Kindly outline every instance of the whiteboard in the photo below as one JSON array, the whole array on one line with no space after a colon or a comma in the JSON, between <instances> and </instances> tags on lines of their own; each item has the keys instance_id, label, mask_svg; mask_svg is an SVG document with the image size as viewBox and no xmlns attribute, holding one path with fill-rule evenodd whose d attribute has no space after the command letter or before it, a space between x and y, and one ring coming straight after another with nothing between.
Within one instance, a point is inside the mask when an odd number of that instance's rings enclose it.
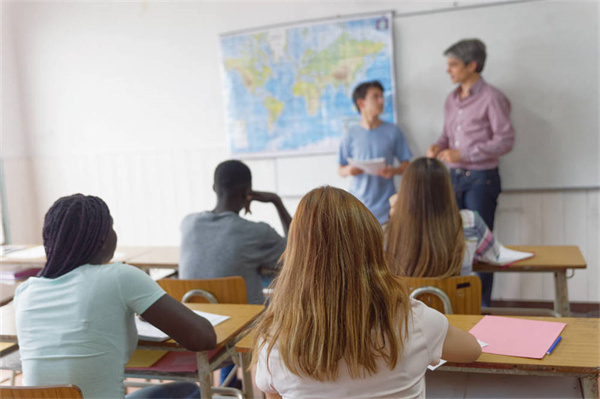
<instances>
[{"instance_id":1,"label":"whiteboard","mask_svg":"<svg viewBox=\"0 0 600 399\"><path fill-rule=\"evenodd\" d=\"M534 1L407 16L397 16L394 25L399 126L403 129L415 156L423 155L427 147L437 139L443 126L443 106L446 96L454 88L446 73L446 61L442 54L445 49L460 39L478 37L487 44L488 56L482 76L491 84L505 93L512 105L511 117L516 133L514 150L501 158L500 169L503 189L547 189L593 187L599 187L598 73L598 2L558 2Z\"/></svg>"}]
</instances>

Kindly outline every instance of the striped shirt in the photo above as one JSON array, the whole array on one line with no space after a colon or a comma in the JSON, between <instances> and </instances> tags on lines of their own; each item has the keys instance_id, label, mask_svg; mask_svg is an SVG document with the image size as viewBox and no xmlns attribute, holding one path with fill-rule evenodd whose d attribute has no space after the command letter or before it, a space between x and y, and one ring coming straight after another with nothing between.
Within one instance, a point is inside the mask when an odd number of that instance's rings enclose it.
<instances>
[{"instance_id":1,"label":"striped shirt","mask_svg":"<svg viewBox=\"0 0 600 399\"><path fill-rule=\"evenodd\" d=\"M497 262L500 251L500 244L495 238L484 221L477 212L465 209L459 211L463 221L463 231L465 238L465 251L461 271L461 275L468 275L472 273L472 268L474 260L485 262Z\"/></svg>"}]
</instances>

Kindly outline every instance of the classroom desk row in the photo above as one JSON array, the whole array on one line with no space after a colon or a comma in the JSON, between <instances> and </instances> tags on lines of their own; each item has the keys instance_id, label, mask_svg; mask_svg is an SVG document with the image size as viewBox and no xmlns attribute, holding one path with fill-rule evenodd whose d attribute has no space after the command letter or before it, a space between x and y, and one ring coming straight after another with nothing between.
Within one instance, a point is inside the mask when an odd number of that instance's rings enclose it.
<instances>
[{"instance_id":1,"label":"classroom desk row","mask_svg":"<svg viewBox=\"0 0 600 399\"><path fill-rule=\"evenodd\" d=\"M561 334L562 338L561 342L553 352L540 360L483 353L476 362L467 364L449 363L440 366L437 370L467 373L504 374L513 375L560 377L575 377L580 381L584 398L598 399L598 380L600 373L600 318L567 318L527 317L527 319L549 321L566 323L567 325ZM475 315L447 315L450 324L464 330L468 331L480 321L483 316ZM247 368L252 348L253 334L249 334L236 344L236 349L240 355L240 362Z\"/></svg>"},{"instance_id":2,"label":"classroom desk row","mask_svg":"<svg viewBox=\"0 0 600 399\"><path fill-rule=\"evenodd\" d=\"M480 263L474 263L474 271L481 272L500 272L553 273L555 290L554 303L554 315L558 317L566 317L570 315L567 279L567 270L584 269L588 266L577 246L508 246L513 249L528 252L532 252L536 255L529 259L517 262L507 267L501 267ZM179 246L118 246L116 253L117 260L122 261L146 270L153 268L177 270L179 262ZM13 255L10 259L2 257L2 263L11 263L44 266L45 258L27 259L20 259ZM489 308L483 311L492 313L498 309Z\"/></svg>"},{"instance_id":3,"label":"classroom desk row","mask_svg":"<svg viewBox=\"0 0 600 399\"><path fill-rule=\"evenodd\" d=\"M445 363L439 370L467 373L506 374L532 376L574 377L580 380L584 397L598 399L598 380L600 373L600 318L527 318L536 320L557 321L567 324L561 335L563 339L551 355L547 355L542 360L487 354L483 354L476 363L465 364ZM235 345L243 371L243 393L248 398L252 397L252 385L248 369L251 353L253 336L245 331L264 309L262 305L216 304L187 304L191 309L229 316L231 318L215 327L217 335L217 354L210 358L208 352L197 352L196 359L198 366L197 375L187 376L200 382L203 398L211 398L211 373L231 351ZM470 330L483 316L469 315L446 315L451 324L466 331ZM139 341L138 346L143 349L170 350L185 350L175 342L170 340L162 343ZM145 372L135 372L127 371L128 376L156 378L161 375ZM1 341L16 341L16 336L0 336ZM162 374L166 379L170 376Z\"/></svg>"}]
</instances>

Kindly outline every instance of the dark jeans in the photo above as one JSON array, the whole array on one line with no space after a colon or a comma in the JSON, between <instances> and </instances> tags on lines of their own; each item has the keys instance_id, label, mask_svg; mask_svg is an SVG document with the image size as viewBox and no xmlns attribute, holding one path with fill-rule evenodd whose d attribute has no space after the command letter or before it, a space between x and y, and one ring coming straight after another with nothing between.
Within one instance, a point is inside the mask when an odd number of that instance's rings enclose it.
<instances>
[{"instance_id":1,"label":"dark jeans","mask_svg":"<svg viewBox=\"0 0 600 399\"><path fill-rule=\"evenodd\" d=\"M166 398L173 399L196 399L201 397L198 385L192 382L172 382L174 383L161 384L144 388L134 392L126 396L126 399L162 399Z\"/></svg>"},{"instance_id":2,"label":"dark jeans","mask_svg":"<svg viewBox=\"0 0 600 399\"><path fill-rule=\"evenodd\" d=\"M477 211L485 222L491 231L493 231L494 223L494 219L498 196L501 191L501 183L498 168L487 170L477 170L451 169L452 184L459 209L467 209ZM489 307L491 303L491 294L493 283L493 273L477 273L482 282L482 307Z\"/></svg>"}]
</instances>

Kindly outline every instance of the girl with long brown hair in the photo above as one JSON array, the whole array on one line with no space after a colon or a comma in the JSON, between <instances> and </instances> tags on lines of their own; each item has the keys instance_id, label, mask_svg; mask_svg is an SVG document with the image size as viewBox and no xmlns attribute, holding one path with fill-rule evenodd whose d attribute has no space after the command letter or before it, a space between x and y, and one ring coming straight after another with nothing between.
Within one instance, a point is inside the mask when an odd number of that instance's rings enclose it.
<instances>
[{"instance_id":1,"label":"girl with long brown hair","mask_svg":"<svg viewBox=\"0 0 600 399\"><path fill-rule=\"evenodd\" d=\"M385 231L386 250L394 260L397 274L414 277L444 277L471 274L474 258L491 261L497 260L500 250L500 245L477 213L466 209L459 212L448 171L442 162L434 158L418 158L412 162L406 170L398 194L390 199L391 206L390 219Z\"/></svg>"},{"instance_id":2,"label":"girl with long brown hair","mask_svg":"<svg viewBox=\"0 0 600 399\"><path fill-rule=\"evenodd\" d=\"M271 398L283 397L322 398L394 397L425 398L424 376L427 365L437 363L440 357L452 361L467 362L475 360L480 355L480 346L471 334L450 326L443 315L418 301L409 299L407 290L393 274L383 252L383 234L378 221L359 200L343 190L330 187L322 187L311 191L301 200L291 224L281 272L275 282L270 305L257 324L254 357L257 366L256 383Z\"/></svg>"}]
</instances>

